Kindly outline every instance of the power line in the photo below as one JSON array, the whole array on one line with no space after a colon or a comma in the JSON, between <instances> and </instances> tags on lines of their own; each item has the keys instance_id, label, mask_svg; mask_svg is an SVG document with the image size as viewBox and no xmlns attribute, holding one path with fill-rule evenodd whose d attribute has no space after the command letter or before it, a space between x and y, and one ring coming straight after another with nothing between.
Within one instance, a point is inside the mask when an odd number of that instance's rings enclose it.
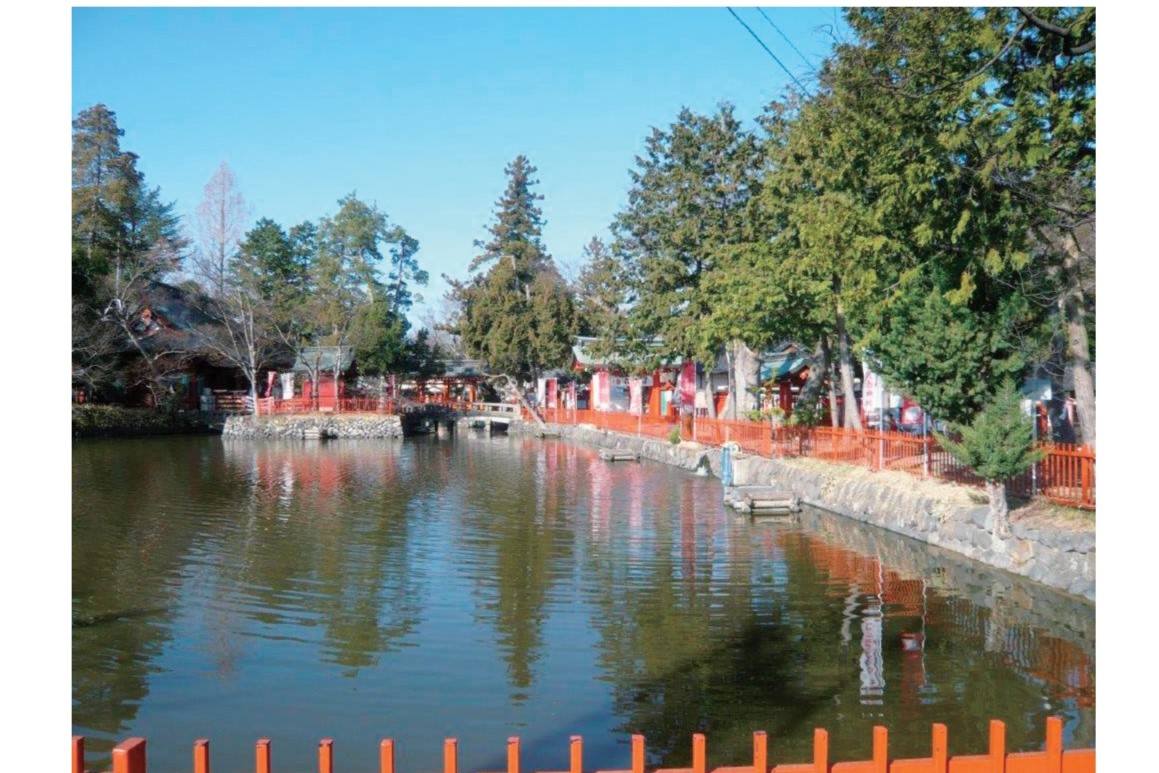
<instances>
[{"instance_id":1,"label":"power line","mask_svg":"<svg viewBox=\"0 0 1159 773\"><path fill-rule=\"evenodd\" d=\"M731 7L725 7L732 15L750 34L758 43L789 76L807 96L812 96L802 83L796 77L767 46L761 39L736 13Z\"/></svg>"},{"instance_id":2,"label":"power line","mask_svg":"<svg viewBox=\"0 0 1159 773\"><path fill-rule=\"evenodd\" d=\"M801 51L795 45L791 40L759 6L757 10L780 35L805 63L810 70L816 70L813 66Z\"/></svg>"}]
</instances>

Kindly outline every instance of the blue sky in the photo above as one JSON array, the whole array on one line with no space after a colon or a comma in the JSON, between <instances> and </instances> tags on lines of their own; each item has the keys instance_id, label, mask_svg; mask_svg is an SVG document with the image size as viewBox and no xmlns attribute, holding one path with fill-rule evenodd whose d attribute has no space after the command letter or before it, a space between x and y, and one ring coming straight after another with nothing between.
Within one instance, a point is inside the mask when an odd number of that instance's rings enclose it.
<instances>
[{"instance_id":1,"label":"blue sky","mask_svg":"<svg viewBox=\"0 0 1159 773\"><path fill-rule=\"evenodd\" d=\"M670 125L683 105L704 113L728 100L748 127L766 103L783 94L790 77L723 6L662 8L78 8L72 10L72 113L102 101L117 114L124 148L140 155L139 168L190 223L206 182L223 160L233 170L255 217L268 216L285 226L335 213L338 199L351 192L375 204L420 241L419 263L433 275L424 300L437 304L445 288L440 274L463 277L506 184L504 166L521 153L537 167L545 219L544 242L562 267L578 266L582 248L592 236L605 237L614 213L624 204L635 159L652 127ZM805 82L844 26L834 8L764 7L735 10L795 76Z\"/></svg>"}]
</instances>

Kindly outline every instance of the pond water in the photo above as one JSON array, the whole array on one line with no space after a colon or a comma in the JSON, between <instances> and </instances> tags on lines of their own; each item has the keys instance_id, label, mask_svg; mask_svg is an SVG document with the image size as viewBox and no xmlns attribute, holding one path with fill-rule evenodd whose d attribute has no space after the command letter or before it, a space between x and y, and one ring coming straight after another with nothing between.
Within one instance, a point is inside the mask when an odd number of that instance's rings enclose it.
<instances>
[{"instance_id":1,"label":"pond water","mask_svg":"<svg viewBox=\"0 0 1159 773\"><path fill-rule=\"evenodd\" d=\"M810 759L813 727L829 729L832 759L870 758L872 726L887 724L894 756L927 755L932 722L948 724L950 753L985 753L988 719L1004 719L1011 750L1040 749L1046 716L1063 716L1067 746L1095 746L1095 606L839 516L808 510L793 524L753 522L723 508L721 482L656 463L603 463L595 450L554 440L463 434L456 437L373 441L247 441L208 436L79 442L73 444L72 733L86 736L92 767L107 765L111 745L135 734L148 738L151 771L188 770L194 739L209 737L215 770L252 770L254 741L271 738L275 768L315 770L317 740L333 736L340 770L374 771L380 738L393 737L402 773L441 769L443 738L458 736L461 771L504 769L506 737L522 737L524 770L566 770L569 735L584 735L585 769L627 768L631 732L646 735L650 764L687 765L693 732L707 733L709 765L749 763L753 730L768 730L773 763Z\"/></svg>"}]
</instances>

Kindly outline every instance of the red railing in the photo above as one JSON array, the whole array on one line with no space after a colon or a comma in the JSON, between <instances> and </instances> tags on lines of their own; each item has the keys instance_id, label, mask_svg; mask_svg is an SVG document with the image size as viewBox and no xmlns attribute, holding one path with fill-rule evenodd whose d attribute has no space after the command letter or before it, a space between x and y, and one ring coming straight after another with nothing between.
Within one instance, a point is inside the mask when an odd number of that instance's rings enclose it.
<instances>
[{"instance_id":1,"label":"red railing","mask_svg":"<svg viewBox=\"0 0 1159 773\"><path fill-rule=\"evenodd\" d=\"M828 427L774 427L771 423L694 417L683 425L663 418L592 410L544 409L544 421L565 424L589 424L601 429L635 435L669 438L674 428L681 428L681 438L716 446L731 442L746 452L767 457L789 458L802 457L852 464L876 470L893 470L980 488L984 481L940 446L933 436L922 437L902 432L867 429L859 431ZM1023 474L1005 481L1010 492L1018 497L1039 495L1059 504L1090 509L1095 509L1095 452L1087 446L1041 443L1039 447L1046 453L1044 459Z\"/></svg>"},{"instance_id":2,"label":"red railing","mask_svg":"<svg viewBox=\"0 0 1159 773\"><path fill-rule=\"evenodd\" d=\"M682 439L718 446L731 441L746 452L767 457L791 458L802 457L857 465L876 470L893 470L975 487L983 486L984 481L939 445L936 439L902 432L867 429L859 431L828 427L776 427L766 422L690 417L683 423L660 416L630 414L626 412L560 408L538 408L545 422L570 425L586 424L609 431L669 440L677 429ZM1089 509L1095 509L1095 451L1089 447L1064 444L1040 443L1046 457L1027 472L1006 481L1009 492L1017 496L1041 496L1058 504ZM399 413L411 405L373 397L342 398L336 406L331 396L326 411ZM264 415L313 412L316 408L310 398L258 399L258 413ZM498 404L471 403L431 395L426 403L473 411L494 410ZM507 411L533 421L525 409L502 404Z\"/></svg>"},{"instance_id":3,"label":"red railing","mask_svg":"<svg viewBox=\"0 0 1159 773\"><path fill-rule=\"evenodd\" d=\"M771 764L767 734L763 731L753 732L753 755L751 764L714 768L714 773L1095 773L1095 750L1091 748L1064 750L1062 720L1056 717L1047 718L1044 749L1033 752L1006 752L1005 723L992 719L989 728L989 748L984 754L950 756L948 752L948 731L944 724L933 724L929 758L890 759L888 730L880 725L873 729L872 759L830 763L828 731L819 728L814 731L813 758L810 762ZM692 764L690 768L667 769L645 768L645 739L643 735L632 735L630 768L603 773L708 773L705 735L697 733L692 736ZM131 738L117 745L112 752L112 773L147 773L145 738ZM193 773L210 773L210 749L208 739L199 739L193 744ZM582 737L572 735L569 744L567 773L584 773ZM394 740L385 738L379 745L379 773L396 773ZM334 746L332 738L318 742L318 773L334 773ZM255 751L255 773L272 773L270 739L259 739ZM457 738L444 740L442 773L459 773ZM506 773L520 773L521 746L519 737L507 739ZM72 773L86 773L84 738L75 735L72 739Z\"/></svg>"}]
</instances>

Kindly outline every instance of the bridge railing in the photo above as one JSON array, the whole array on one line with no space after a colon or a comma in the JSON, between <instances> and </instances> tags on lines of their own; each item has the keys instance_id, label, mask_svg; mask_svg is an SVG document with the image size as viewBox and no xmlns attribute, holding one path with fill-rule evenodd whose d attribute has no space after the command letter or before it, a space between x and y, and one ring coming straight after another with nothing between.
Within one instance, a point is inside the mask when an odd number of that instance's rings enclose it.
<instances>
[{"instance_id":1,"label":"bridge railing","mask_svg":"<svg viewBox=\"0 0 1159 773\"><path fill-rule=\"evenodd\" d=\"M819 728L814 731L812 761L771 765L767 735L763 730L753 733L752 762L739 766L717 767L711 773L1004 773L1095 773L1095 750L1091 748L1063 750L1063 722L1058 716L1046 719L1046 735L1042 750L1030 752L1007 752L1005 724L998 720L990 720L988 749L982 754L949 756L948 731L944 724L932 725L930 756L918 758L898 759L889 757L889 731L881 725L874 728L871 760L830 762L828 731ZM706 737L699 733L692 736L692 768L662 769L646 767L645 736L631 736L630 767L605 773L708 773ZM147 773L146 742L144 738L131 738L115 746L112 755L112 773ZM193 773L210 773L210 747L208 739L199 739L193 745L192 764ZM584 773L583 737L572 735L569 742L567 773ZM379 746L378 773L396 773L394 739L383 739ZM319 742L317 753L319 773L334 773L334 742L327 737ZM443 743L443 773L459 773L458 739L448 738ZM272 773L270 739L259 739L255 751L255 773ZM506 773L521 773L521 743L518 737L507 738ZM72 737L72 773L86 773L84 739L81 735Z\"/></svg>"}]
</instances>

